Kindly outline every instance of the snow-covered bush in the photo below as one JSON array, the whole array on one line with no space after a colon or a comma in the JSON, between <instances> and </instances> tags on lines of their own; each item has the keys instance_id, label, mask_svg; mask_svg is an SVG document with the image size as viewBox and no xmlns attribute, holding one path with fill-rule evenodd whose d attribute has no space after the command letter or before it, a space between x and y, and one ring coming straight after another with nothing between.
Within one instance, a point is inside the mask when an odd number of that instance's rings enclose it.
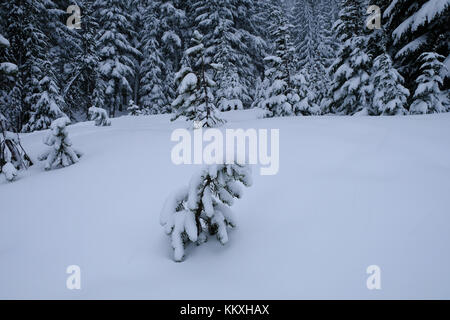
<instances>
[{"instance_id":1,"label":"snow-covered bush","mask_svg":"<svg viewBox=\"0 0 450 320\"><path fill-rule=\"evenodd\" d=\"M45 168L47 171L55 168L66 167L71 165L77 163L82 155L82 153L72 148L72 144L68 136L68 132L66 126L70 124L70 120L66 117L62 117L52 122L51 126L51 130L44 140L44 143L49 147L47 151L42 154L39 158L40 161L46 161Z\"/></svg>"},{"instance_id":2,"label":"snow-covered bush","mask_svg":"<svg viewBox=\"0 0 450 320\"><path fill-rule=\"evenodd\" d=\"M18 170L26 169L33 164L31 160L22 147L18 135L8 131L6 131L7 126L7 122L5 117L0 113L0 173L3 173L8 181L13 181L16 176L17 176Z\"/></svg>"},{"instance_id":3,"label":"snow-covered bush","mask_svg":"<svg viewBox=\"0 0 450 320\"><path fill-rule=\"evenodd\" d=\"M95 125L98 126L111 126L111 122L108 116L108 114L106 110L102 108L92 107L89 110L90 121L95 121Z\"/></svg>"},{"instance_id":4,"label":"snow-covered bush","mask_svg":"<svg viewBox=\"0 0 450 320\"><path fill-rule=\"evenodd\" d=\"M228 241L227 227L233 227L237 224L230 208L233 204L235 198L241 198L242 194L241 185L251 187L251 172L248 166L233 164L231 165L214 165L206 167L197 174L193 176L188 187L180 189L168 198L161 213L160 223L171 238L171 242L174 249L174 258L178 263L184 259L184 248L190 241L199 244L207 241L207 234L214 235L224 246Z\"/></svg>"}]
</instances>

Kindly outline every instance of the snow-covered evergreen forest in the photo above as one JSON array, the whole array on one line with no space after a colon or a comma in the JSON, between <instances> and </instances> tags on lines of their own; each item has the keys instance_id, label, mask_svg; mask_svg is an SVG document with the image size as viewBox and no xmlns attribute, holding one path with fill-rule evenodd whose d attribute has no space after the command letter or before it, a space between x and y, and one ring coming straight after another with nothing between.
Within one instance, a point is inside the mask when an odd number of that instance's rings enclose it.
<instances>
[{"instance_id":1,"label":"snow-covered evergreen forest","mask_svg":"<svg viewBox=\"0 0 450 320\"><path fill-rule=\"evenodd\" d=\"M264 108L267 117L277 116L339 114L346 115L387 115L436 113L448 111L449 65L449 0L377 0L289 0L283 1L261 0L125 0L26 0L1 2L0 14L2 78L0 93L0 112L8 121L8 129L18 132L28 132L49 128L52 121L64 115L75 121L87 120L90 107L105 108L111 117L127 113L130 101L134 101L141 114L189 113L189 106L180 106L180 84L187 85L184 75L204 69L208 78L208 100L213 108L223 111L234 109ZM68 28L66 22L71 15L65 11L72 4L78 5L81 12L80 29ZM368 28L367 23L369 5L378 5L381 13L381 28ZM200 44L203 49L193 58L191 49ZM202 59L209 67L205 68L194 59ZM192 39L196 31L201 39ZM192 104L202 104L196 100Z\"/></svg>"}]
</instances>

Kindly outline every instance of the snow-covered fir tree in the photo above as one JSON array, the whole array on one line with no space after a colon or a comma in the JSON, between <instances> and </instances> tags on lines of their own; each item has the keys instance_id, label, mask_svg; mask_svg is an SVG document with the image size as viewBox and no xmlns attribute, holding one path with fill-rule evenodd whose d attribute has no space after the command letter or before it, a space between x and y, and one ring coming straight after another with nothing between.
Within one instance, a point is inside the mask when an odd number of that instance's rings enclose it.
<instances>
[{"instance_id":1,"label":"snow-covered fir tree","mask_svg":"<svg viewBox=\"0 0 450 320\"><path fill-rule=\"evenodd\" d=\"M281 10L274 9L271 18L270 34L274 42L273 54L264 58L266 65L265 76L268 80L267 84L267 88L263 87L261 88L266 91L264 94L264 98L260 106L266 113L266 117L289 116L294 114L294 109L293 104L299 100L295 96L296 92L292 87L292 82L291 74L294 68L293 54L294 48L290 37L290 33L292 25L288 24ZM288 102L288 96L293 98Z\"/></svg>"},{"instance_id":2,"label":"snow-covered fir tree","mask_svg":"<svg viewBox=\"0 0 450 320\"><path fill-rule=\"evenodd\" d=\"M252 21L257 33L263 40L265 42L261 52L261 58L264 58L266 51L271 48L274 41L271 37L270 31L271 21L271 16L275 10L279 9L279 3L275 2L271 0L259 0L258 5L254 6ZM262 63L261 68L265 67Z\"/></svg>"},{"instance_id":3,"label":"snow-covered fir tree","mask_svg":"<svg viewBox=\"0 0 450 320\"><path fill-rule=\"evenodd\" d=\"M234 204L234 200L242 197L242 185L249 187L252 183L251 172L248 166L231 164L229 165L216 165L208 166L192 177L189 187L183 188L170 196L167 200L161 213L160 221L166 232L171 238L171 243L174 250L174 258L178 263L184 259L185 247L189 242L198 243L205 242L208 234L215 235L224 246L228 241L228 227L236 227L236 220L230 208Z\"/></svg>"},{"instance_id":4,"label":"snow-covered fir tree","mask_svg":"<svg viewBox=\"0 0 450 320\"><path fill-rule=\"evenodd\" d=\"M131 24L131 29L129 32L128 37L131 45L139 52L130 56L133 61L133 75L130 80L130 85L132 88L132 94L126 98L140 103L141 95L141 89L143 73L142 67L143 61L145 57L143 53L143 45L144 43L143 38L146 34L144 30L145 26L145 13L147 12L149 3L153 3L153 1L141 0L129 0L127 7L127 11L130 12Z\"/></svg>"},{"instance_id":5,"label":"snow-covered fir tree","mask_svg":"<svg viewBox=\"0 0 450 320\"><path fill-rule=\"evenodd\" d=\"M324 66L320 65L318 47L320 39L317 9L317 3L312 0L305 0L301 1L298 1L304 11L303 15L304 19L303 21L298 21L302 28L301 33L303 36L296 47L296 52L299 54L297 60L300 67L298 68L305 68L308 72L313 83L317 85L320 81L320 74L324 73Z\"/></svg>"},{"instance_id":6,"label":"snow-covered fir tree","mask_svg":"<svg viewBox=\"0 0 450 320\"><path fill-rule=\"evenodd\" d=\"M82 15L82 19L81 30L77 30L76 37L74 41L76 44L71 61L65 63L64 67L66 78L65 85L63 89L63 95L68 107L72 111L71 113L81 112L88 118L88 110L91 106L104 107L104 101L103 99L104 95L103 88L97 87L99 76L99 56L95 46L98 39L98 34L99 26L96 20L95 13L94 0L83 0L78 2Z\"/></svg>"},{"instance_id":7,"label":"snow-covered fir tree","mask_svg":"<svg viewBox=\"0 0 450 320\"><path fill-rule=\"evenodd\" d=\"M249 77L245 81L253 83L255 74L259 76L263 74L264 67L261 59L265 56L265 52L268 48L267 39L265 39L262 32L261 32L264 27L261 23L257 16L261 7L263 7L264 0L242 0L238 1L236 0L231 2L234 4L234 20L237 31L238 30L245 40L242 40L245 45L242 49L250 57L251 65L249 66L244 66L246 70L245 77Z\"/></svg>"},{"instance_id":8,"label":"snow-covered fir tree","mask_svg":"<svg viewBox=\"0 0 450 320\"><path fill-rule=\"evenodd\" d=\"M334 62L329 69L332 81L328 94L328 101L326 104L327 111L331 111L338 114L351 115L367 115L372 114L370 99L373 93L373 85L370 81L370 76L372 64L372 59L366 51L367 38L362 35L363 21L360 4L359 0L344 0L342 4L342 8L339 14L339 18L334 25L334 30L336 37L341 43L340 49Z\"/></svg>"},{"instance_id":9,"label":"snow-covered fir tree","mask_svg":"<svg viewBox=\"0 0 450 320\"><path fill-rule=\"evenodd\" d=\"M229 55L229 63L237 68L237 73L233 76L236 82L231 88L238 88L242 91L241 100L245 108L251 107L252 99L256 92L256 79L264 75L264 66L263 59L266 55L266 51L268 46L266 41L260 32L262 28L261 24L257 17L258 12L260 8L262 0L231 0L231 10L233 14L234 27L235 31L231 33L235 35L235 41L228 41L235 50L235 53Z\"/></svg>"},{"instance_id":10,"label":"snow-covered fir tree","mask_svg":"<svg viewBox=\"0 0 450 320\"><path fill-rule=\"evenodd\" d=\"M142 74L140 90L140 104L147 114L167 113L171 111L169 99L166 95L172 91L171 86L172 80L168 83L164 83L164 78L167 71L167 66L163 54L163 48L159 40L159 34L161 26L157 13L156 2L148 2L147 7L143 15L144 24L143 33L143 43L142 47L143 59L141 66L141 72Z\"/></svg>"},{"instance_id":11,"label":"snow-covered fir tree","mask_svg":"<svg viewBox=\"0 0 450 320\"><path fill-rule=\"evenodd\" d=\"M373 77L374 91L372 104L373 108L372 109L374 114L379 115L404 115L408 113L407 108L407 100L410 94L409 90L404 87L404 79L394 67L392 60L389 55L385 53L378 56L374 61L373 67L374 73Z\"/></svg>"},{"instance_id":12,"label":"snow-covered fir tree","mask_svg":"<svg viewBox=\"0 0 450 320\"><path fill-rule=\"evenodd\" d=\"M411 114L421 114L446 112L449 106L448 104L447 98L441 90L440 88L443 84L443 80L441 76L441 70L445 67L441 61L445 59L444 57L434 52L425 52L420 56L421 66L420 70L421 74L417 79L417 88L415 91L410 109Z\"/></svg>"},{"instance_id":13,"label":"snow-covered fir tree","mask_svg":"<svg viewBox=\"0 0 450 320\"><path fill-rule=\"evenodd\" d=\"M104 107L108 108L112 117L114 117L117 111L122 111L125 98L132 94L132 88L130 84L134 76L134 64L133 55L140 55L140 52L130 44L131 17L127 10L126 2L119 0L96 0L95 7L97 8L99 31L99 38L97 42L97 49L99 53L99 68L100 76L98 85L105 94Z\"/></svg>"},{"instance_id":14,"label":"snow-covered fir tree","mask_svg":"<svg viewBox=\"0 0 450 320\"><path fill-rule=\"evenodd\" d=\"M8 181L13 181L16 177L18 173L18 170L27 168L33 164L31 160L24 150L20 143L19 136L12 133L7 129L13 129L13 127L2 113L0 109L0 173L2 173ZM8 62L0 62L0 74L2 77L6 77L17 74L18 69L15 64ZM0 34L0 49L4 49L10 47L9 41Z\"/></svg>"},{"instance_id":15,"label":"snow-covered fir tree","mask_svg":"<svg viewBox=\"0 0 450 320\"><path fill-rule=\"evenodd\" d=\"M294 43L296 47L297 56L297 69L301 70L305 77L309 79L309 86L314 98L312 103L320 106L325 96L330 83L329 75L326 71L331 64L335 56L335 52L337 48L335 39L331 31L334 20L334 14L336 11L336 2L327 0L314 1L310 0L295 0L293 5L294 33Z\"/></svg>"},{"instance_id":16,"label":"snow-covered fir tree","mask_svg":"<svg viewBox=\"0 0 450 320\"><path fill-rule=\"evenodd\" d=\"M51 125L51 129L43 142L48 146L48 150L38 157L40 161L45 161L45 169L48 170L69 166L77 163L82 155L81 152L73 148L66 126L72 122L66 117L62 117L55 120Z\"/></svg>"},{"instance_id":17,"label":"snow-covered fir tree","mask_svg":"<svg viewBox=\"0 0 450 320\"><path fill-rule=\"evenodd\" d=\"M185 47L185 41L189 41L190 30L189 29L186 15L186 11L191 5L190 1L182 0L154 0L155 12L158 25L157 33L158 32L157 40L159 44L164 65L161 76L163 93L162 95L167 101L171 101L176 95L175 73L181 68L181 62L183 55L183 51ZM174 111L170 109L170 103L169 102L160 112L164 113Z\"/></svg>"},{"instance_id":18,"label":"snow-covered fir tree","mask_svg":"<svg viewBox=\"0 0 450 320\"><path fill-rule=\"evenodd\" d=\"M219 87L217 91L217 105L220 111L240 110L244 109L244 105L242 97L249 102L250 98L248 93L247 88L240 83L238 73L229 69L225 65L223 73L221 71L220 82Z\"/></svg>"},{"instance_id":19,"label":"snow-covered fir tree","mask_svg":"<svg viewBox=\"0 0 450 320\"><path fill-rule=\"evenodd\" d=\"M191 43L191 47L186 50L183 67L176 75L175 81L178 85L177 95L176 99L172 102L172 107L176 110L176 114L172 121L184 116L188 121L193 121L199 123L204 127L215 127L225 122L221 118L216 106L213 91L216 84L212 78L213 73L221 67L211 61L211 58L205 55L205 48L203 44L203 35L196 30L192 36Z\"/></svg>"},{"instance_id":20,"label":"snow-covered fir tree","mask_svg":"<svg viewBox=\"0 0 450 320\"><path fill-rule=\"evenodd\" d=\"M1 76L0 80L0 84L3 88L7 86L8 82L15 82L15 76L18 71L17 65L10 62L0 62L0 74ZM5 121L5 126L3 130L7 130L6 123L7 123L6 118L2 113L8 111L6 107L7 103L8 96L8 92L2 88L0 91L0 121ZM10 42L0 33L0 52L5 53L6 49L10 47Z\"/></svg>"},{"instance_id":21,"label":"snow-covered fir tree","mask_svg":"<svg viewBox=\"0 0 450 320\"><path fill-rule=\"evenodd\" d=\"M60 94L60 89L56 83L50 62L45 61L42 67L41 65L43 74L42 79L38 82L39 86L39 92L32 94L30 98L31 106L30 118L27 123L23 128L22 132L31 132L37 130L41 130L49 128L53 120L66 115L60 110L64 104L64 100Z\"/></svg>"},{"instance_id":22,"label":"snow-covered fir tree","mask_svg":"<svg viewBox=\"0 0 450 320\"><path fill-rule=\"evenodd\" d=\"M264 45L262 39L256 35L256 28L252 19L254 1L250 0L194 0L190 12L193 17L193 25L205 36L204 43L207 55L225 67L217 73L216 77L218 85L216 94L219 106L225 110L233 108L241 104L246 108L251 105L254 89L254 76L259 73L258 66L262 58L261 50Z\"/></svg>"},{"instance_id":23,"label":"snow-covered fir tree","mask_svg":"<svg viewBox=\"0 0 450 320\"><path fill-rule=\"evenodd\" d=\"M250 104L251 98L248 91L250 86L245 81L245 72L241 72L251 65L250 58L244 51L245 45L243 42L243 35L235 27L233 13L233 9L229 1L223 1L216 4L216 7L208 13L213 19L209 19L215 22L215 26L207 25L205 27L214 27L211 33L213 37L209 42L209 46L206 51L213 56L213 60L221 64L222 68L218 70L216 75L218 87L216 94L217 104L221 111L226 111L238 109L242 109ZM206 16L200 16L203 20Z\"/></svg>"},{"instance_id":24,"label":"snow-covered fir tree","mask_svg":"<svg viewBox=\"0 0 450 320\"><path fill-rule=\"evenodd\" d=\"M310 101L311 96L308 96L309 99L304 100L309 93L306 80L304 76L300 75L295 76L295 72L294 47L290 35L292 26L288 22L284 14L281 10L274 10L272 14L271 36L275 42L275 46L273 50L273 54L265 58L266 66L265 76L268 81L263 82L261 89L265 91L262 95L264 98L259 105L260 108L264 109L266 113L266 117L290 116L299 113L312 113L313 106L305 103ZM300 97L300 87L302 87L302 92L305 96ZM304 104L300 106L302 100Z\"/></svg>"},{"instance_id":25,"label":"snow-covered fir tree","mask_svg":"<svg viewBox=\"0 0 450 320\"><path fill-rule=\"evenodd\" d=\"M317 5L317 9L316 11L318 23L319 32L318 51L318 58L321 64L327 69L332 63L338 48L338 45L336 41L335 36L332 31L332 28L335 22L338 18L339 10L339 1L331 0L320 0Z\"/></svg>"},{"instance_id":26,"label":"snow-covered fir tree","mask_svg":"<svg viewBox=\"0 0 450 320\"><path fill-rule=\"evenodd\" d=\"M390 53L394 59L396 67L405 79L406 86L412 93L416 91L419 84L416 79L421 76L423 61L421 57L423 53L429 53L433 52L443 56L445 63L440 66L450 65L450 44L448 40L450 37L450 29L447 27L450 16L450 1L446 0L422 0L418 1L402 0L390 1L389 5L384 12L384 17L387 31L391 36L392 41L389 41ZM450 77L449 68L445 68L440 70L443 81L442 89L448 89L450 85ZM416 99L415 95L411 95L410 102ZM435 109L431 108L429 112L435 112Z\"/></svg>"},{"instance_id":27,"label":"snow-covered fir tree","mask_svg":"<svg viewBox=\"0 0 450 320\"><path fill-rule=\"evenodd\" d=\"M79 112L87 113L87 105L84 104L85 95L80 93L83 82L80 81L75 84L75 88L68 92L69 96L66 102L65 86L71 82L71 78L81 62L80 57L80 51L82 51L82 44L80 37L84 31L72 28L66 25L68 15L65 10L74 3L66 0L42 0L45 7L45 15L39 20L42 20L42 32L46 35L49 49L48 54L48 59L51 63L52 70L54 74L54 81L59 85L61 98L64 100L64 105L60 106L65 114L70 117L74 117ZM83 4L86 0L78 0L80 5L85 9ZM83 20L88 20L88 11L82 11L87 17Z\"/></svg>"},{"instance_id":28,"label":"snow-covered fir tree","mask_svg":"<svg viewBox=\"0 0 450 320\"><path fill-rule=\"evenodd\" d=\"M313 87L311 90L311 78L308 73L306 69L302 69L302 70L294 75L292 79L293 86L296 90L295 93L291 99L289 99L293 101L293 108L295 115L300 116L320 115L321 113L320 100L317 95L321 95L319 91L315 91Z\"/></svg>"},{"instance_id":29,"label":"snow-covered fir tree","mask_svg":"<svg viewBox=\"0 0 450 320\"><path fill-rule=\"evenodd\" d=\"M26 131L44 129L48 126L50 122L60 114L63 101L61 98L53 66L50 62L50 48L49 39L44 32L47 26L48 10L45 5L51 3L40 0L21 0L4 1L1 6L2 20L7 22L4 27L4 34L10 42L10 46L6 51L7 59L19 67L15 79L7 84L7 95L5 100L10 107L6 115L17 131Z\"/></svg>"}]
</instances>

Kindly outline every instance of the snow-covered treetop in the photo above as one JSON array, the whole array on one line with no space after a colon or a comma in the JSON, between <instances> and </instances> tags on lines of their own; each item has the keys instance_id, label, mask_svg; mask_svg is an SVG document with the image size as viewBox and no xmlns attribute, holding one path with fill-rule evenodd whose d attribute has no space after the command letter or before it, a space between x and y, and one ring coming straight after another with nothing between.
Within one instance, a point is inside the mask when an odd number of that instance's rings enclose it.
<instances>
[{"instance_id":1,"label":"snow-covered treetop","mask_svg":"<svg viewBox=\"0 0 450 320\"><path fill-rule=\"evenodd\" d=\"M60 130L64 128L70 124L71 122L69 118L67 117L62 117L53 121L51 125L51 129L54 130Z\"/></svg>"},{"instance_id":2,"label":"snow-covered treetop","mask_svg":"<svg viewBox=\"0 0 450 320\"><path fill-rule=\"evenodd\" d=\"M7 74L13 74L18 72L18 68L15 64L7 62L2 62L4 63L0 63L0 73Z\"/></svg>"}]
</instances>

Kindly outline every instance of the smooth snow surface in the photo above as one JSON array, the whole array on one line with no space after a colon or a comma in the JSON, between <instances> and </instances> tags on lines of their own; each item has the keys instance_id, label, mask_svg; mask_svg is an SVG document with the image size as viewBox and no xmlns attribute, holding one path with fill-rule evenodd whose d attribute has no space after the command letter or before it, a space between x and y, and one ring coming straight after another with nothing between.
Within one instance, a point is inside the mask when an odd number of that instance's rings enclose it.
<instances>
[{"instance_id":1,"label":"smooth snow surface","mask_svg":"<svg viewBox=\"0 0 450 320\"><path fill-rule=\"evenodd\" d=\"M213 237L200 247L187 247L185 262L175 264L170 242L159 222L160 213L168 195L188 183L197 166L174 166L170 159L172 144L169 139L173 129L189 126L185 121L169 122L170 116L128 117L113 119L111 127L95 127L92 121L67 127L73 144L85 152L80 162L67 168L46 172L39 162L27 172L20 172L17 181L10 183L0 176L0 298L50 298L73 299L109 298L142 299L275 299L336 298L386 299L397 298L450 298L450 115L393 117L303 117L258 120L255 111L237 111L223 114L228 120L227 127L280 129L280 173L275 176L261 176L253 169L253 186L244 190L244 196L232 207L239 227L229 232L229 241L224 247ZM45 131L22 135L22 143L34 160L45 148ZM366 268L371 265L381 266L381 291L369 291L366 287ZM71 265L81 266L81 291L66 289L66 268Z\"/></svg>"}]
</instances>

